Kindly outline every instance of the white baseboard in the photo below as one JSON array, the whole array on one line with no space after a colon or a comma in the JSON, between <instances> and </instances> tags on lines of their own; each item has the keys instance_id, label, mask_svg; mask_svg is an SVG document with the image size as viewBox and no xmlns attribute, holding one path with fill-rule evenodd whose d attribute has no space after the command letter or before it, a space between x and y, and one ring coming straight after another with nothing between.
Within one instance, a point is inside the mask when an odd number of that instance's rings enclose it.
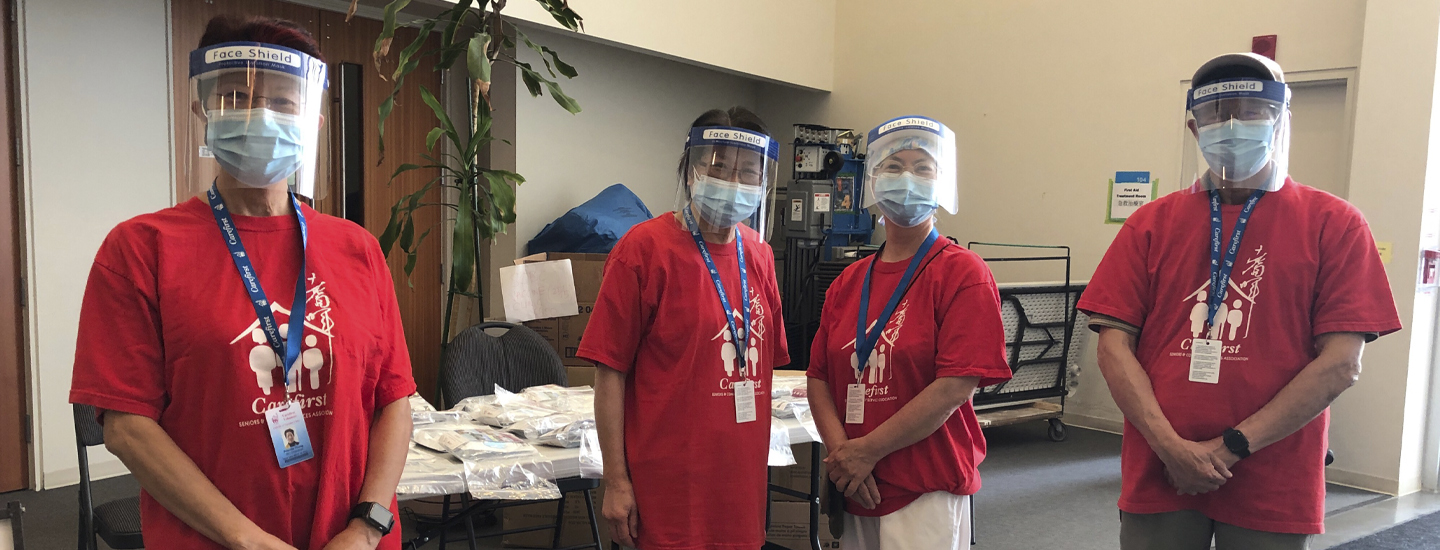
<instances>
[{"instance_id":1,"label":"white baseboard","mask_svg":"<svg viewBox=\"0 0 1440 550\"><path fill-rule=\"evenodd\" d=\"M53 489L76 485L80 482L79 467L73 467L45 473L43 477L43 489ZM130 473L120 460L94 461L90 466L91 481L96 481L126 475Z\"/></svg>"},{"instance_id":2,"label":"white baseboard","mask_svg":"<svg viewBox=\"0 0 1440 550\"><path fill-rule=\"evenodd\" d=\"M1326 470L1326 481L1335 484L1375 492L1387 494L1394 496L1402 496L1399 480L1382 478L1377 476L1344 470L1329 466Z\"/></svg>"},{"instance_id":3,"label":"white baseboard","mask_svg":"<svg viewBox=\"0 0 1440 550\"><path fill-rule=\"evenodd\" d=\"M1124 421L1115 419L1078 414L1067 411L1063 417L1065 423L1072 426L1116 434L1123 434Z\"/></svg>"}]
</instances>

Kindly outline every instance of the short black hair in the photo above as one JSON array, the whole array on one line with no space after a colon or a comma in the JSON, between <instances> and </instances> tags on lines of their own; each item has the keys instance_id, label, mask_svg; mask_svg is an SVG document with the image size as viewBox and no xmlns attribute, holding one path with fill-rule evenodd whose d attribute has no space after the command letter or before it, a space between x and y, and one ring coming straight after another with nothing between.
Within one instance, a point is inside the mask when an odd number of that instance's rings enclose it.
<instances>
[{"instance_id":1,"label":"short black hair","mask_svg":"<svg viewBox=\"0 0 1440 550\"><path fill-rule=\"evenodd\" d=\"M285 435L296 435L296 431L293 429L286 429L284 432Z\"/></svg>"},{"instance_id":2,"label":"short black hair","mask_svg":"<svg viewBox=\"0 0 1440 550\"><path fill-rule=\"evenodd\" d=\"M1273 81L1272 76L1268 73L1252 66L1234 64L1216 67L1196 78L1192 84L1193 89L1224 80L1243 79L1249 79Z\"/></svg>"}]
</instances>

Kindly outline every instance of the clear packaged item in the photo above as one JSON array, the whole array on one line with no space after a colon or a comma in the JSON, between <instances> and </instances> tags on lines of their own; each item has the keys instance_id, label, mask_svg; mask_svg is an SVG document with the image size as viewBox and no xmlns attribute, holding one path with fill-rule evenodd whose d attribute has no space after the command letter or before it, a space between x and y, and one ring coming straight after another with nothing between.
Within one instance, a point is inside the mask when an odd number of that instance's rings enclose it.
<instances>
[{"instance_id":1,"label":"clear packaged item","mask_svg":"<svg viewBox=\"0 0 1440 550\"><path fill-rule=\"evenodd\" d=\"M417 447L412 443L407 456L406 464L396 490L397 494L402 495L426 496L433 495L458 494L469 489L463 463L447 455L430 451Z\"/></svg>"},{"instance_id":2,"label":"clear packaged item","mask_svg":"<svg viewBox=\"0 0 1440 550\"><path fill-rule=\"evenodd\" d=\"M598 437L598 430L590 429L584 431L579 445L580 449L579 462L581 477L585 479L603 479L603 457Z\"/></svg>"},{"instance_id":3,"label":"clear packaged item","mask_svg":"<svg viewBox=\"0 0 1440 550\"><path fill-rule=\"evenodd\" d=\"M519 421L552 415L561 411L547 407L525 397L512 393L497 385L495 388L494 401L481 405L472 412L475 421L497 427L507 427Z\"/></svg>"},{"instance_id":4,"label":"clear packaged item","mask_svg":"<svg viewBox=\"0 0 1440 550\"><path fill-rule=\"evenodd\" d=\"M564 448L575 448L580 446L586 434L595 432L595 420L591 418L583 418L540 435L536 440L540 444Z\"/></svg>"},{"instance_id":5,"label":"clear packaged item","mask_svg":"<svg viewBox=\"0 0 1440 550\"><path fill-rule=\"evenodd\" d=\"M783 398L776 398L772 400L772 416L776 418L796 418L796 413L798 408L807 408L809 404L801 400L797 400L788 396Z\"/></svg>"},{"instance_id":6,"label":"clear packaged item","mask_svg":"<svg viewBox=\"0 0 1440 550\"><path fill-rule=\"evenodd\" d=\"M772 399L776 399L789 397L793 397L796 390L800 390L803 398L803 392L807 385L807 377L803 376L775 376L772 380Z\"/></svg>"},{"instance_id":7,"label":"clear packaged item","mask_svg":"<svg viewBox=\"0 0 1440 550\"><path fill-rule=\"evenodd\" d=\"M472 418L481 407L495 403L497 399L497 395L493 395L474 396L465 398L459 401L450 411L461 412Z\"/></svg>"},{"instance_id":8,"label":"clear packaged item","mask_svg":"<svg viewBox=\"0 0 1440 550\"><path fill-rule=\"evenodd\" d=\"M421 427L414 431L414 442L426 448L449 455L440 455L444 460L458 459L459 463L451 466L460 470L463 483L455 492L466 490L478 499L543 500L560 498L558 489L554 484L553 464L531 446L512 434L493 428L468 424L447 423ZM424 492L435 491L437 487L453 487L454 479L444 462L431 456L424 449L413 449L407 460L406 475L411 476L413 483L406 486L414 494L453 494Z\"/></svg>"},{"instance_id":9,"label":"clear packaged item","mask_svg":"<svg viewBox=\"0 0 1440 550\"><path fill-rule=\"evenodd\" d=\"M788 430L778 422L771 422L770 431L770 441L767 465L773 467L780 467L793 465L797 463L793 454Z\"/></svg>"},{"instance_id":10,"label":"clear packaged item","mask_svg":"<svg viewBox=\"0 0 1440 550\"><path fill-rule=\"evenodd\" d=\"M551 500L560 498L561 494L554 482L553 463L543 457L531 447L531 454L522 457L500 460L464 461L468 491L474 498L502 500Z\"/></svg>"},{"instance_id":11,"label":"clear packaged item","mask_svg":"<svg viewBox=\"0 0 1440 550\"><path fill-rule=\"evenodd\" d=\"M581 415L570 413L557 413L541 417L524 419L510 425L507 429L511 433L527 440L534 440L545 434L558 430L583 419Z\"/></svg>"},{"instance_id":12,"label":"clear packaged item","mask_svg":"<svg viewBox=\"0 0 1440 550\"><path fill-rule=\"evenodd\" d=\"M462 424L439 424L415 430L414 440L421 445L431 449L446 452L462 460L478 461L485 460L499 460L522 456L537 452L534 448L512 434L486 427Z\"/></svg>"},{"instance_id":13,"label":"clear packaged item","mask_svg":"<svg viewBox=\"0 0 1440 550\"><path fill-rule=\"evenodd\" d=\"M470 419L468 415L460 412L450 411L437 411L435 407L417 393L408 396L412 412L412 424L418 426L439 423L464 421Z\"/></svg>"},{"instance_id":14,"label":"clear packaged item","mask_svg":"<svg viewBox=\"0 0 1440 550\"><path fill-rule=\"evenodd\" d=\"M576 413L587 415L593 414L594 390L590 387L564 387L551 384L531 387L521 391L519 396L539 405L556 411Z\"/></svg>"}]
</instances>

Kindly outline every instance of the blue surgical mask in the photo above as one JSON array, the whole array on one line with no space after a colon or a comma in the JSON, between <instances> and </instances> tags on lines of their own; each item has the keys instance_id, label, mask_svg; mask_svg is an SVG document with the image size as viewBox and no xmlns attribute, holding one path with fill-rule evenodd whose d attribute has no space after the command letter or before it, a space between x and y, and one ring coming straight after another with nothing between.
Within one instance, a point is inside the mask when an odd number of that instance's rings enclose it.
<instances>
[{"instance_id":1,"label":"blue surgical mask","mask_svg":"<svg viewBox=\"0 0 1440 550\"><path fill-rule=\"evenodd\" d=\"M876 204L889 220L903 227L913 227L921 223L931 216L938 206L935 196L935 180L921 178L910 172L899 174L877 174L874 186L876 197Z\"/></svg>"},{"instance_id":2,"label":"blue surgical mask","mask_svg":"<svg viewBox=\"0 0 1440 550\"><path fill-rule=\"evenodd\" d=\"M279 113L266 109L229 110L207 112L206 144L223 169L242 183L254 187L265 187L282 181L299 169L303 161L302 132L294 115Z\"/></svg>"},{"instance_id":3,"label":"blue surgical mask","mask_svg":"<svg viewBox=\"0 0 1440 550\"><path fill-rule=\"evenodd\" d=\"M1198 128L1197 138L1202 154L1212 171L1229 181L1243 181L1257 174L1265 165L1271 155L1274 133L1274 122L1267 120L1251 121L1231 120Z\"/></svg>"},{"instance_id":4,"label":"blue surgical mask","mask_svg":"<svg viewBox=\"0 0 1440 550\"><path fill-rule=\"evenodd\" d=\"M725 181L696 173L691 187L692 200L701 218L711 225L727 228L732 227L753 215L763 200L764 190L761 186L743 184Z\"/></svg>"}]
</instances>

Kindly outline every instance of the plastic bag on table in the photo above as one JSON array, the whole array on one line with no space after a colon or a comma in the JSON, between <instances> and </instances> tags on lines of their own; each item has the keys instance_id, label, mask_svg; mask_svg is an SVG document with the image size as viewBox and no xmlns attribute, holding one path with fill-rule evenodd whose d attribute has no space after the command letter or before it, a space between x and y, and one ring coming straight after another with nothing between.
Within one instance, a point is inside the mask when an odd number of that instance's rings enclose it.
<instances>
[{"instance_id":1,"label":"plastic bag on table","mask_svg":"<svg viewBox=\"0 0 1440 550\"><path fill-rule=\"evenodd\" d=\"M464 460L467 489L472 496L479 499L516 500L551 500L560 498L561 494L554 482L553 462L543 458L532 446L529 455L502 460Z\"/></svg>"},{"instance_id":2,"label":"plastic bag on table","mask_svg":"<svg viewBox=\"0 0 1440 550\"><path fill-rule=\"evenodd\" d=\"M772 416L775 418L795 418L799 408L807 408L809 403L789 397L784 398L776 398L772 400Z\"/></svg>"},{"instance_id":3,"label":"plastic bag on table","mask_svg":"<svg viewBox=\"0 0 1440 550\"><path fill-rule=\"evenodd\" d=\"M449 410L464 413L472 418L477 410L486 405L493 404L497 399L497 395L491 395L475 396L464 398L457 403Z\"/></svg>"},{"instance_id":4,"label":"plastic bag on table","mask_svg":"<svg viewBox=\"0 0 1440 550\"><path fill-rule=\"evenodd\" d=\"M603 458L598 437L598 431L594 429L589 429L584 431L579 444L580 449L579 462L581 477L585 479L603 479Z\"/></svg>"},{"instance_id":5,"label":"plastic bag on table","mask_svg":"<svg viewBox=\"0 0 1440 550\"><path fill-rule=\"evenodd\" d=\"M437 409L416 392L411 394L408 398L412 411L416 413L421 412L435 412Z\"/></svg>"},{"instance_id":6,"label":"plastic bag on table","mask_svg":"<svg viewBox=\"0 0 1440 550\"><path fill-rule=\"evenodd\" d=\"M524 456L537 453L534 447L524 442L512 434L491 428L464 424L439 424L417 429L414 434L414 442L431 449L446 452L462 460L471 461L500 460Z\"/></svg>"},{"instance_id":7,"label":"plastic bag on table","mask_svg":"<svg viewBox=\"0 0 1440 550\"><path fill-rule=\"evenodd\" d=\"M554 431L558 430L583 419L581 415L570 413L559 413L541 417L525 419L510 425L507 430L511 433L528 440L532 440Z\"/></svg>"},{"instance_id":8,"label":"plastic bag on table","mask_svg":"<svg viewBox=\"0 0 1440 550\"><path fill-rule=\"evenodd\" d=\"M823 442L814 421L812 413L807 401L803 403L798 403L794 406L796 414L796 419L807 433L813 442Z\"/></svg>"},{"instance_id":9,"label":"plastic bag on table","mask_svg":"<svg viewBox=\"0 0 1440 550\"><path fill-rule=\"evenodd\" d=\"M399 495L434 495L457 494L468 489L464 464L446 455L433 452L417 447L412 443L408 453L405 466L396 491Z\"/></svg>"},{"instance_id":10,"label":"plastic bag on table","mask_svg":"<svg viewBox=\"0 0 1440 550\"><path fill-rule=\"evenodd\" d=\"M790 466L797 463L791 447L791 441L788 430L778 422L771 422L769 452L767 466L776 467Z\"/></svg>"},{"instance_id":11,"label":"plastic bag on table","mask_svg":"<svg viewBox=\"0 0 1440 550\"><path fill-rule=\"evenodd\" d=\"M564 387L552 384L527 388L518 395L541 406L562 412L568 412L586 414L593 414L594 390L590 387Z\"/></svg>"},{"instance_id":12,"label":"plastic bag on table","mask_svg":"<svg viewBox=\"0 0 1440 550\"><path fill-rule=\"evenodd\" d=\"M808 378L805 376L775 376L772 380L772 390L771 388L772 399L788 397L792 397L795 390L806 388Z\"/></svg>"},{"instance_id":13,"label":"plastic bag on table","mask_svg":"<svg viewBox=\"0 0 1440 550\"><path fill-rule=\"evenodd\" d=\"M574 448L579 447L586 434L595 431L595 420L591 418L584 418L560 427L547 433L541 435L535 440L541 444L564 448Z\"/></svg>"},{"instance_id":14,"label":"plastic bag on table","mask_svg":"<svg viewBox=\"0 0 1440 550\"><path fill-rule=\"evenodd\" d=\"M560 412L508 391L496 384L493 402L481 405L473 411L473 417L478 422L498 427L507 427L522 420L547 416Z\"/></svg>"}]
</instances>

